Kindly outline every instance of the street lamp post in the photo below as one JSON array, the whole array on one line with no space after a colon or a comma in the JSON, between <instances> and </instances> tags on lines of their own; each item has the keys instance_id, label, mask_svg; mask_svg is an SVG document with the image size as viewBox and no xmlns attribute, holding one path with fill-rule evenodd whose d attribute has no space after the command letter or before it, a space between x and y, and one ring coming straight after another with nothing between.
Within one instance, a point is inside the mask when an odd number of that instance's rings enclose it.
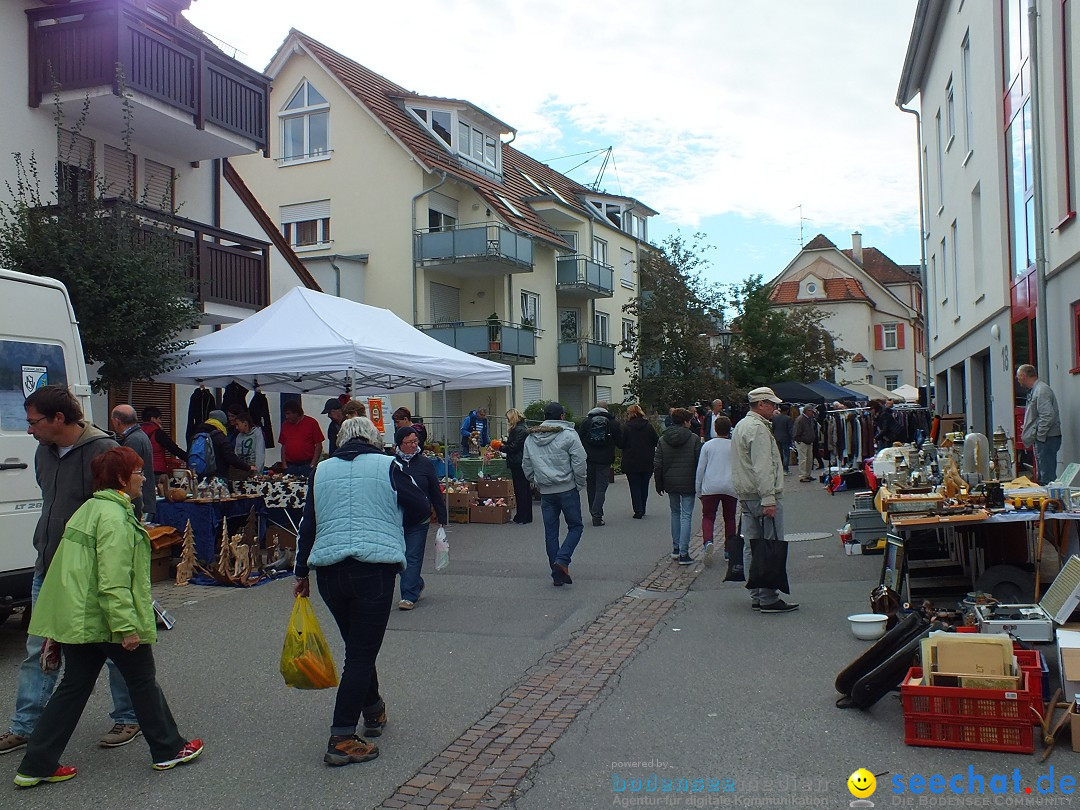
<instances>
[{"instance_id":1,"label":"street lamp post","mask_svg":"<svg viewBox=\"0 0 1080 810\"><path fill-rule=\"evenodd\" d=\"M730 398L730 372L729 365L730 349L734 332L725 325L718 331L717 336L718 343L724 354L724 372L725 394L725 398Z\"/></svg>"}]
</instances>

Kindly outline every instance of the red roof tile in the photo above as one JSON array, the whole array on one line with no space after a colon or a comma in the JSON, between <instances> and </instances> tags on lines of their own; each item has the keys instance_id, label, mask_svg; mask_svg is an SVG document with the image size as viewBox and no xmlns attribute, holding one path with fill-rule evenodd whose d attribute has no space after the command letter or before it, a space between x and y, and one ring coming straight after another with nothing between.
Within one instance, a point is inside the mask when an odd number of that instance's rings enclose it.
<instances>
[{"instance_id":1,"label":"red roof tile","mask_svg":"<svg viewBox=\"0 0 1080 810\"><path fill-rule=\"evenodd\" d=\"M867 301L873 303L858 280L848 278L828 278L823 281L825 295L821 297L813 297L799 298L800 281L785 281L775 285L770 293L770 299L773 304L800 304L831 303L843 301Z\"/></svg>"},{"instance_id":2,"label":"red roof tile","mask_svg":"<svg viewBox=\"0 0 1080 810\"><path fill-rule=\"evenodd\" d=\"M828 248L833 248L837 247L834 243L822 234L819 234L803 247L803 250L816 250Z\"/></svg>"},{"instance_id":3,"label":"red roof tile","mask_svg":"<svg viewBox=\"0 0 1080 810\"><path fill-rule=\"evenodd\" d=\"M914 275L893 261L881 251L873 247L865 247L863 251L863 260L861 265L875 280L884 285L902 283L918 282L918 267ZM853 250L844 248L843 254L854 261Z\"/></svg>"},{"instance_id":4,"label":"red roof tile","mask_svg":"<svg viewBox=\"0 0 1080 810\"><path fill-rule=\"evenodd\" d=\"M556 190L569 207L586 216L594 215L578 197L590 190L506 144L502 144L503 182L465 167L452 155L398 103L398 99L418 96L293 28L289 36L296 35L304 45L363 104L429 169L445 172L452 177L473 187L507 223L535 237L564 248L569 247L526 201L544 195L520 173L525 172L535 180ZM500 196L509 200L522 216L515 214L500 200Z\"/></svg>"},{"instance_id":5,"label":"red roof tile","mask_svg":"<svg viewBox=\"0 0 1080 810\"><path fill-rule=\"evenodd\" d=\"M854 355L851 359L851 363L863 363L867 362L866 357L860 352Z\"/></svg>"}]
</instances>

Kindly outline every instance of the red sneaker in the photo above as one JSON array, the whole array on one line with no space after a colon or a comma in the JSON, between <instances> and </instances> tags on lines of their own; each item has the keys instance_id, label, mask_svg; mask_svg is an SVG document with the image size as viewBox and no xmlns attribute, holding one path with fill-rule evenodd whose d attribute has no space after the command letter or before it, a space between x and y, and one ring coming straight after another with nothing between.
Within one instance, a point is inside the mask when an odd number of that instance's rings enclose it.
<instances>
[{"instance_id":1,"label":"red sneaker","mask_svg":"<svg viewBox=\"0 0 1080 810\"><path fill-rule=\"evenodd\" d=\"M18 787L23 788L35 786L42 782L59 782L66 781L73 778L77 775L77 768L69 766L60 766L49 776L40 777L28 776L17 773L14 779L14 784Z\"/></svg>"},{"instance_id":2,"label":"red sneaker","mask_svg":"<svg viewBox=\"0 0 1080 810\"><path fill-rule=\"evenodd\" d=\"M191 761L197 758L202 752L204 747L202 740L196 739L184 745L174 757L166 761L153 763L152 767L156 770L167 770L172 768L179 764L183 764Z\"/></svg>"}]
</instances>

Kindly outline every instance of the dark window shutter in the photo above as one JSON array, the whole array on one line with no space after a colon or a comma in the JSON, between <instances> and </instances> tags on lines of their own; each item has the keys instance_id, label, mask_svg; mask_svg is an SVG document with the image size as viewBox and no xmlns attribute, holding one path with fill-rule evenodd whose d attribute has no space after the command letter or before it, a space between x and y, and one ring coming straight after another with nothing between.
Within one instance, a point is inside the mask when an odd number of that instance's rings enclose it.
<instances>
[{"instance_id":1,"label":"dark window shutter","mask_svg":"<svg viewBox=\"0 0 1080 810\"><path fill-rule=\"evenodd\" d=\"M875 325L874 330L874 345L875 351L879 351L883 349L883 345L884 341L883 336L883 326L879 325Z\"/></svg>"},{"instance_id":2,"label":"dark window shutter","mask_svg":"<svg viewBox=\"0 0 1080 810\"><path fill-rule=\"evenodd\" d=\"M897 348L901 350L905 348L905 326L902 322L897 325Z\"/></svg>"}]
</instances>

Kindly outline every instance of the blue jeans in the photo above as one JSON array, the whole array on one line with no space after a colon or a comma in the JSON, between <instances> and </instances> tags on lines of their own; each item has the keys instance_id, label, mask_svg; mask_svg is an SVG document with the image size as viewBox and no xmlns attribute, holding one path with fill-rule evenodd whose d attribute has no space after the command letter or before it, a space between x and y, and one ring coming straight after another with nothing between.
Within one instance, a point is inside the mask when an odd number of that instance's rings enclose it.
<instances>
[{"instance_id":1,"label":"blue jeans","mask_svg":"<svg viewBox=\"0 0 1080 810\"><path fill-rule=\"evenodd\" d=\"M1056 478L1057 458L1062 440L1062 435L1048 436L1045 441L1035 440L1033 450L1036 461L1038 483L1044 485Z\"/></svg>"},{"instance_id":2,"label":"blue jeans","mask_svg":"<svg viewBox=\"0 0 1080 810\"><path fill-rule=\"evenodd\" d=\"M668 493L671 516L671 531L673 546L673 550L677 549L680 555L688 555L692 526L692 520L694 505L696 499L694 494L678 494Z\"/></svg>"},{"instance_id":3,"label":"blue jeans","mask_svg":"<svg viewBox=\"0 0 1080 810\"><path fill-rule=\"evenodd\" d=\"M550 565L557 563L569 566L575 549L582 535L583 528L580 493L576 487L561 493L541 494L541 511L544 522L546 549ZM560 546L559 539L560 527L559 522L560 514L564 517L567 527L566 537Z\"/></svg>"},{"instance_id":4,"label":"blue jeans","mask_svg":"<svg viewBox=\"0 0 1080 810\"><path fill-rule=\"evenodd\" d=\"M416 603L424 587L424 582L421 573L430 523L424 523L404 530L404 534L406 559L407 565L400 575L399 589L401 599Z\"/></svg>"},{"instance_id":5,"label":"blue jeans","mask_svg":"<svg viewBox=\"0 0 1080 810\"><path fill-rule=\"evenodd\" d=\"M53 692L60 675L59 671L47 674L41 671L40 654L44 638L28 634L26 645L27 656L20 666L18 675L15 710L10 723L10 732L25 737L31 736L42 712ZM110 685L114 708L110 715L114 723L136 724L135 710L123 678L110 659L109 663ZM44 577L42 573L35 571L32 583L31 606L36 604Z\"/></svg>"}]
</instances>

